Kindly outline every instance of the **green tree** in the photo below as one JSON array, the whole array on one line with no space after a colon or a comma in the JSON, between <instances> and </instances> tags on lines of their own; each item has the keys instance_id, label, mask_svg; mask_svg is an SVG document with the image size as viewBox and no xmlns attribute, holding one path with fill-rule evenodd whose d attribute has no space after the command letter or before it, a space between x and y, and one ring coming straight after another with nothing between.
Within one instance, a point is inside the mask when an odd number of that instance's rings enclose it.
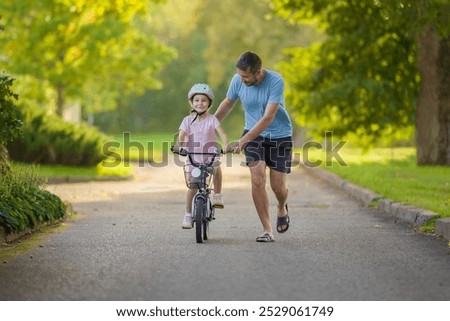
<instances>
[{"instance_id":1,"label":"green tree","mask_svg":"<svg viewBox=\"0 0 450 321\"><path fill-rule=\"evenodd\" d=\"M298 108L299 118L319 131L332 130L339 134L356 133L361 139L368 138L367 143L373 143L381 137L391 136L395 133L415 124L418 159L419 164L450 164L450 102L448 98L450 61L449 43L450 27L449 3L445 0L388 0L384 1L374 0L320 1L304 0L272 0L275 10L286 19L294 22L316 21L327 35L326 40L309 48L296 48L289 51L290 60L283 67L290 87L289 98Z\"/></svg>"},{"instance_id":2,"label":"green tree","mask_svg":"<svg viewBox=\"0 0 450 321\"><path fill-rule=\"evenodd\" d=\"M144 96L125 99L123 108L126 112L120 116L115 114L117 121L126 122L119 126L128 130L147 131L166 131L170 128L176 132L180 121L189 111L186 94L189 89L194 83L207 82L213 87L217 98L212 108L214 110L225 96L230 80L235 71L234 64L239 54L250 49L259 53L264 58L264 67L273 68L283 59L283 48L300 44L308 45L318 36L314 28L307 26L298 27L273 14L268 0L250 0L245 3L247 10L242 10L242 0L207 0L199 1L172 0L162 4L152 5L154 12L148 32L157 35L171 46L177 49L178 55L177 59L168 64L159 75L163 85L163 90L148 90ZM242 112L238 109L232 113L224 124L230 136L236 137L241 134L243 119ZM116 123L110 120L114 113L105 113L102 117L102 128Z\"/></svg>"},{"instance_id":3,"label":"green tree","mask_svg":"<svg viewBox=\"0 0 450 321\"><path fill-rule=\"evenodd\" d=\"M5 75L0 75L0 122L1 126L0 131L0 145L3 145L20 135L20 128L22 124L21 120L18 119L16 107L14 101L18 99L18 95L12 92L10 88L12 86L14 79L9 76Z\"/></svg>"},{"instance_id":4,"label":"green tree","mask_svg":"<svg viewBox=\"0 0 450 321\"><path fill-rule=\"evenodd\" d=\"M14 80L10 77L6 75L0 74L0 125L1 123L0 132L0 174L4 175L4 171L9 169L9 159L8 152L5 146L8 142L20 135L21 131L22 121L17 116L17 111L14 102L18 98L17 94L13 93L10 88L12 85ZM0 31L4 30L4 26L0 24Z\"/></svg>"},{"instance_id":5,"label":"green tree","mask_svg":"<svg viewBox=\"0 0 450 321\"><path fill-rule=\"evenodd\" d=\"M281 71L278 65L284 58L284 48L295 46L307 46L314 41L323 37L321 33L317 32L315 27L303 24L297 25L289 22L274 14L269 0L249 0L244 3L238 0L223 1L219 0L210 0L205 2L198 28L205 33L208 45L203 54L207 64L207 80L213 87L218 89L218 103L224 98L230 81L235 72L235 63L240 54L248 50L256 52L260 55L263 61L263 67L274 70ZM243 114L242 109L238 108L231 114L224 123L225 129L237 138L242 133L243 123Z\"/></svg>"},{"instance_id":6,"label":"green tree","mask_svg":"<svg viewBox=\"0 0 450 321\"><path fill-rule=\"evenodd\" d=\"M97 109L114 108L114 101L108 98L129 93L142 93L145 88L154 88L161 85L154 77L158 70L173 57L173 51L155 38L144 33L140 28L147 13L146 3L138 0L120 1L68 0L53 0L37 1L17 0L0 2L0 8L10 29L2 47L8 69L15 75L28 75L39 81L48 83L55 92L57 112L60 116L67 101L72 100L84 104L92 113Z\"/></svg>"},{"instance_id":7,"label":"green tree","mask_svg":"<svg viewBox=\"0 0 450 321\"><path fill-rule=\"evenodd\" d=\"M158 73L158 77L161 81L161 88L155 89L147 89L143 95L131 94L120 100L120 110L105 112L97 117L97 125L108 132L120 132L124 131L141 132L166 132L170 131L177 132L179 123L184 116L189 112L187 100L187 92L194 82L206 81L206 64L201 54L206 46L206 39L196 31L198 15L202 1L172 0L164 3L148 3L149 9L152 14L143 28L147 34L154 34L172 48L176 49L177 57L169 63Z\"/></svg>"},{"instance_id":8,"label":"green tree","mask_svg":"<svg viewBox=\"0 0 450 321\"><path fill-rule=\"evenodd\" d=\"M306 46L321 37L313 27L304 24L300 25L294 25L274 14L270 6L270 0L246 0L244 11L242 1L236 0L223 1L219 0L210 0L206 2L201 14L202 16L198 28L203 30L208 40L208 45L204 53L204 57L208 62L207 68L208 74L208 79L212 86L216 87L224 85L227 87L232 76L235 72L235 62L239 55L248 50L256 52L261 56L265 67L275 69L277 64L283 60L283 48L295 46Z\"/></svg>"}]
</instances>

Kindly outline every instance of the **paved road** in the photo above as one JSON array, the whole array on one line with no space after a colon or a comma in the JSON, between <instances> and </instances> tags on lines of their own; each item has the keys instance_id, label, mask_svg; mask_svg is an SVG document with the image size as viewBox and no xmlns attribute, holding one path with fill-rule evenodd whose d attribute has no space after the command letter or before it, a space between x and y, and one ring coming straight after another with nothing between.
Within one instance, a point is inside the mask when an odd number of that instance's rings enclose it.
<instances>
[{"instance_id":1,"label":"paved road","mask_svg":"<svg viewBox=\"0 0 450 321\"><path fill-rule=\"evenodd\" d=\"M286 235L275 235L277 241L270 244L256 243L255 238L260 234L260 225L251 202L248 173L236 160L233 166L225 168L225 184L224 193L226 208L217 213L217 219L211 226L211 240L206 244L195 244L194 230L181 230L185 191L181 170L171 165L160 168L148 166L136 169L136 178L133 182L96 183L51 185L47 188L72 203L78 214L64 229L46 236L40 243L21 255L0 264L0 299L7 300L269 300L450 300L450 250L445 241L416 232L404 225L396 224L373 209L365 208L342 192L308 176L298 167L289 175L291 227Z\"/></svg>"}]
</instances>

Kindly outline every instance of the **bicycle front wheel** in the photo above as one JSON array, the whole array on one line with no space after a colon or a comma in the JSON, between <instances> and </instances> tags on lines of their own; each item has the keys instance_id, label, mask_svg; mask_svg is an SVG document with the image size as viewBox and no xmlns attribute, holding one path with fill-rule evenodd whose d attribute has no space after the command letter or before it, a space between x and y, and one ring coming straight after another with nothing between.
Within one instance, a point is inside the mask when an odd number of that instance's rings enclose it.
<instances>
[{"instance_id":1,"label":"bicycle front wheel","mask_svg":"<svg viewBox=\"0 0 450 321\"><path fill-rule=\"evenodd\" d=\"M203 236L204 231L208 228L204 225L206 214L206 206L205 199L201 197L197 197L194 204L195 208L195 222L196 238L196 242L199 243L203 243Z\"/></svg>"},{"instance_id":2,"label":"bicycle front wheel","mask_svg":"<svg viewBox=\"0 0 450 321\"><path fill-rule=\"evenodd\" d=\"M208 240L209 228L209 221L208 219L204 219L203 222L203 238L204 240Z\"/></svg>"}]
</instances>

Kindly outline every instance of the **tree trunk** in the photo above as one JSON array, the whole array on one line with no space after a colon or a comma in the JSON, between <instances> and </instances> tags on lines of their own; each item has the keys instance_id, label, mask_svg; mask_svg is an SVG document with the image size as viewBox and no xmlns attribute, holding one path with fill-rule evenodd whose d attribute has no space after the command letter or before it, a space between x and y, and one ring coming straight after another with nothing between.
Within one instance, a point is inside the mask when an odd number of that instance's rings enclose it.
<instances>
[{"instance_id":1,"label":"tree trunk","mask_svg":"<svg viewBox=\"0 0 450 321\"><path fill-rule=\"evenodd\" d=\"M440 40L433 26L428 26L419 40L419 55L418 66L422 79L417 103L416 118L416 128L417 162L420 165L445 165L450 166L450 58L450 36Z\"/></svg>"},{"instance_id":2,"label":"tree trunk","mask_svg":"<svg viewBox=\"0 0 450 321\"><path fill-rule=\"evenodd\" d=\"M0 175L4 175L6 172L10 171L10 162L9 155L8 151L5 146L0 144Z\"/></svg>"},{"instance_id":3,"label":"tree trunk","mask_svg":"<svg viewBox=\"0 0 450 321\"><path fill-rule=\"evenodd\" d=\"M62 84L58 84L57 87L57 115L61 117L63 116L64 100L64 85Z\"/></svg>"}]
</instances>

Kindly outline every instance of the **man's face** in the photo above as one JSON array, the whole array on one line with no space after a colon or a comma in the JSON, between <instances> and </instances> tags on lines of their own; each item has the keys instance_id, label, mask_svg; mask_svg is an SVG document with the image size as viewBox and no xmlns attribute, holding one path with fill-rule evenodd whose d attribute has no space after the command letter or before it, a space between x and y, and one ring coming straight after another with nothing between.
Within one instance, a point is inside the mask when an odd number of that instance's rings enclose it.
<instances>
[{"instance_id":1,"label":"man's face","mask_svg":"<svg viewBox=\"0 0 450 321\"><path fill-rule=\"evenodd\" d=\"M238 69L237 68L237 72L240 77L241 82L245 84L245 85L249 87L255 85L257 85L259 82L258 76L260 73L260 71L255 72L257 73L252 73L249 67L247 70L245 71Z\"/></svg>"}]
</instances>

